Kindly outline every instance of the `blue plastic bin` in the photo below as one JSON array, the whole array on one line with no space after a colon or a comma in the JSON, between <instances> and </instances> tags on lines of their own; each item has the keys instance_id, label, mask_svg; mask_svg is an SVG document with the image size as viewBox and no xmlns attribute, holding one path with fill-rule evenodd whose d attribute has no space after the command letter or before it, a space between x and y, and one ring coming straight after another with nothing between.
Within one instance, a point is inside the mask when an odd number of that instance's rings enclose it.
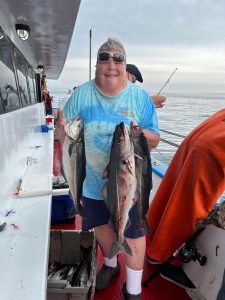
<instances>
[{"instance_id":1,"label":"blue plastic bin","mask_svg":"<svg viewBox=\"0 0 225 300\"><path fill-rule=\"evenodd\" d=\"M57 223L69 221L75 217L71 217L70 213L74 205L73 201L70 197L68 193L64 195L53 195L52 198L52 206L51 219L51 223Z\"/></svg>"},{"instance_id":2,"label":"blue plastic bin","mask_svg":"<svg viewBox=\"0 0 225 300\"><path fill-rule=\"evenodd\" d=\"M48 132L49 128L48 125L41 125L41 131L44 132Z\"/></svg>"}]
</instances>

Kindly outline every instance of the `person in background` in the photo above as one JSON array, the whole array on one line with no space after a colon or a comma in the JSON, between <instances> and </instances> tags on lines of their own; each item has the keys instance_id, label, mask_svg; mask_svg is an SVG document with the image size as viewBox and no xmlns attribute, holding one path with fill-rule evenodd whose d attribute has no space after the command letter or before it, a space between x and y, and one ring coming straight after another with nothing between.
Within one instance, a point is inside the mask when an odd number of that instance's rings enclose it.
<instances>
[{"instance_id":1,"label":"person in background","mask_svg":"<svg viewBox=\"0 0 225 300\"><path fill-rule=\"evenodd\" d=\"M48 90L45 94L44 98L45 106L46 115L52 115L52 104L53 98L50 94Z\"/></svg>"},{"instance_id":2,"label":"person in background","mask_svg":"<svg viewBox=\"0 0 225 300\"><path fill-rule=\"evenodd\" d=\"M75 116L79 115L84 121L85 150L86 156L86 177L83 186L83 196L82 201L86 218L83 218L83 230L88 230L94 228L97 240L104 258L102 267L96 278L96 290L102 290L108 287L111 281L120 271L120 264L116 256L110 259L108 257L110 248L115 235L114 231L109 223L110 216L101 194L102 189L106 182L102 177L105 168L109 161L112 138L116 125L122 122L129 126L131 121L135 121L143 130L147 139L150 148L154 148L158 145L160 137L158 127L157 116L154 105L149 96L144 90L128 81L126 75L126 54L123 46L119 41L110 38L98 49L95 79L91 80L76 88L65 105L64 110L65 120L61 110L59 114L59 120L57 123L57 132L59 139L63 142L65 134L64 129L65 122L73 120ZM125 254L125 258L127 279L123 287L123 292L125 299L141 299L141 283L145 253L146 248L145 231L143 228L137 228L133 225L137 219L137 206L133 206L129 214L131 224L124 234L129 245L132 251L132 256Z\"/></svg>"},{"instance_id":3,"label":"person in background","mask_svg":"<svg viewBox=\"0 0 225 300\"><path fill-rule=\"evenodd\" d=\"M134 83L137 81L141 82L142 84L143 80L141 73L137 67L135 65L131 64L127 64L126 70L127 72L127 76L128 80ZM156 108L162 108L164 105L164 101L165 103L166 97L165 96L157 95L152 95L151 98Z\"/></svg>"},{"instance_id":4,"label":"person in background","mask_svg":"<svg viewBox=\"0 0 225 300\"><path fill-rule=\"evenodd\" d=\"M4 105L6 102L6 107L7 109L19 107L20 105L19 97L16 91L13 87L13 86L8 84L8 86L7 84L5 88L6 90L6 99Z\"/></svg>"},{"instance_id":5,"label":"person in background","mask_svg":"<svg viewBox=\"0 0 225 300\"><path fill-rule=\"evenodd\" d=\"M46 116L47 115L52 115L53 111L52 113L52 104L53 98L50 94L47 88L46 79L45 81L46 76L44 74L41 81L42 93L42 99L45 105Z\"/></svg>"},{"instance_id":6,"label":"person in background","mask_svg":"<svg viewBox=\"0 0 225 300\"><path fill-rule=\"evenodd\" d=\"M219 198L225 189L225 109L222 109L207 119L193 130L184 140L176 152L158 189L150 205L147 217L151 232L150 237L150 244L147 250L148 262L155 264L166 261L196 230L196 222L205 218L212 209ZM178 261L175 265L170 266L161 271L161 276L185 288L195 289L193 284L186 275L183 270Z\"/></svg>"}]
</instances>

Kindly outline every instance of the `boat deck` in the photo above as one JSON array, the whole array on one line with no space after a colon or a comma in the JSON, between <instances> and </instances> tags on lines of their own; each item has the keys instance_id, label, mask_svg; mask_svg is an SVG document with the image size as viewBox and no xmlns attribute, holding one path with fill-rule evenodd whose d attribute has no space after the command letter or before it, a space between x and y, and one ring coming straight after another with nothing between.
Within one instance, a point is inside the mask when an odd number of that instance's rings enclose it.
<instances>
[{"instance_id":1,"label":"boat deck","mask_svg":"<svg viewBox=\"0 0 225 300\"><path fill-rule=\"evenodd\" d=\"M150 282L147 288L142 288L142 300L190 300L190 298L184 289L177 286L162 278L158 275L152 282ZM110 285L106 290L99 292L95 292L94 300L103 300L107 299L112 300L123 300L122 289L123 283L126 281L125 266L123 255L122 252L119 256L119 260L121 264L121 270L120 275L113 279L112 283ZM59 173L61 166L62 149L61 149L59 141L56 140L54 147L54 167L53 172L56 177ZM81 228L81 218L77 215L75 222L71 223L61 224L55 224L50 227L53 229L78 230ZM145 280L150 274L156 270L157 266L148 264L146 259L144 266L143 280ZM103 261L100 248L98 252L97 273L101 266Z\"/></svg>"}]
</instances>

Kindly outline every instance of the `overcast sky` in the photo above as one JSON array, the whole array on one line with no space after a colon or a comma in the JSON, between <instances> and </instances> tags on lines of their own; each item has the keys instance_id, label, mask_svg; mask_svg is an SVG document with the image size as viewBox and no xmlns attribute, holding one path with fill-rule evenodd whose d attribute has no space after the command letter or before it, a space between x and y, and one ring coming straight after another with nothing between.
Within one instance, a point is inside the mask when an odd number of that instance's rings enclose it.
<instances>
[{"instance_id":1,"label":"overcast sky","mask_svg":"<svg viewBox=\"0 0 225 300\"><path fill-rule=\"evenodd\" d=\"M109 0L81 0L81 3L65 67L58 81L48 81L48 88L68 89L81 84L89 79L89 32L92 27L92 78L94 77L96 54L100 45L106 41L108 37L114 37L122 42L126 50L128 63L136 64L141 72L144 80L142 86L151 93L157 93L175 69L179 68L162 93L171 92L225 92L225 0L219 0Z\"/></svg>"}]
</instances>

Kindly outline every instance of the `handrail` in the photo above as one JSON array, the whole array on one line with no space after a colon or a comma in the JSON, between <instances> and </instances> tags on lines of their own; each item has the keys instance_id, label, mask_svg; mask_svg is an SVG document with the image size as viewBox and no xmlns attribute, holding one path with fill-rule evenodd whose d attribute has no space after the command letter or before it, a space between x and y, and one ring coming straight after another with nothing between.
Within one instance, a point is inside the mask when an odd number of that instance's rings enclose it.
<instances>
[{"instance_id":1,"label":"handrail","mask_svg":"<svg viewBox=\"0 0 225 300\"><path fill-rule=\"evenodd\" d=\"M165 143L178 148L180 146L178 144L174 143L160 137L160 141L161 141Z\"/></svg>"},{"instance_id":2,"label":"handrail","mask_svg":"<svg viewBox=\"0 0 225 300\"><path fill-rule=\"evenodd\" d=\"M183 138L187 137L186 136L173 132L167 130L161 129L160 130L160 131L171 134L172 135L177 136Z\"/></svg>"}]
</instances>

